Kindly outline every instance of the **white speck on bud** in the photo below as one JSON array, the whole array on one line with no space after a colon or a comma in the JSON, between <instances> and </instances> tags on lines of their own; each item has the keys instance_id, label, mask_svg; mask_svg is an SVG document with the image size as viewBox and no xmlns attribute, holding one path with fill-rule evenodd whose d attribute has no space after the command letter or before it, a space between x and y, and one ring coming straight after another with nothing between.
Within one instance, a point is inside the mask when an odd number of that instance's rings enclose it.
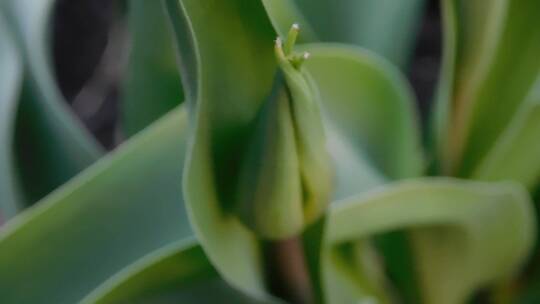
<instances>
[{"instance_id":1,"label":"white speck on bud","mask_svg":"<svg viewBox=\"0 0 540 304\"><path fill-rule=\"evenodd\" d=\"M298 53L294 53L293 49L299 35L300 27L298 23L293 23L288 34L286 37L282 38L278 36L275 40L275 50L277 58L281 60L281 62L285 63L290 64L296 69L300 68L301 64L312 55L308 52Z\"/></svg>"}]
</instances>

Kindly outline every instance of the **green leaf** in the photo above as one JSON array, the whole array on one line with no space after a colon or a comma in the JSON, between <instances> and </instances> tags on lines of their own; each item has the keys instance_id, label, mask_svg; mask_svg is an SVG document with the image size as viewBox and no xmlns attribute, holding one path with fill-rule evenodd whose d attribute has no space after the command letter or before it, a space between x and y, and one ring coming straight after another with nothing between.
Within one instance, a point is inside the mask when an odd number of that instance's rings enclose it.
<instances>
[{"instance_id":1,"label":"green leaf","mask_svg":"<svg viewBox=\"0 0 540 304\"><path fill-rule=\"evenodd\" d=\"M315 44L302 47L312 55L303 65L313 78L320 92L323 108L327 118L326 127L329 151L334 161L336 176L334 199L343 199L372 189L386 183L389 179L402 178L419 175L422 170L422 157L412 93L405 80L398 70L382 58L364 49L336 44ZM395 286L405 293L412 294L412 278L407 271L413 271L413 267L409 261L405 261L408 251L405 236L396 234L390 238L384 235L379 238L387 244L382 251L387 265L400 265L399 271L405 274L406 279L395 278ZM397 271L398 267L393 267L392 271ZM397 256L393 252L401 252Z\"/></svg>"},{"instance_id":2,"label":"green leaf","mask_svg":"<svg viewBox=\"0 0 540 304\"><path fill-rule=\"evenodd\" d=\"M262 0L273 23L278 32L283 36L293 22L299 23L303 30L300 41L307 42L323 41L328 42L340 42L362 46L375 52L401 67L406 65L413 47L424 6L424 0L395 1L391 0Z\"/></svg>"},{"instance_id":3,"label":"green leaf","mask_svg":"<svg viewBox=\"0 0 540 304\"><path fill-rule=\"evenodd\" d=\"M49 20L54 2L50 0L36 2L32 0L9 0L0 4L1 8L8 16L19 45L26 67L25 83L18 111L16 139L18 162L20 168L21 184L25 193L26 205L31 204L65 182L99 158L102 153L102 149L71 112L64 100L55 82L50 55L51 51L49 45Z\"/></svg>"},{"instance_id":4,"label":"green leaf","mask_svg":"<svg viewBox=\"0 0 540 304\"><path fill-rule=\"evenodd\" d=\"M124 303L213 303L219 302L223 303L263 303L249 298L228 286L218 275L204 254L202 248L192 241L180 241L151 253L125 269L103 284L81 302L91 304Z\"/></svg>"},{"instance_id":5,"label":"green leaf","mask_svg":"<svg viewBox=\"0 0 540 304\"><path fill-rule=\"evenodd\" d=\"M447 44L445 48L446 56L443 80L441 87L444 92L440 94L439 107L441 107L439 118L442 131L439 151L442 162L443 173L464 176L470 176L475 167L494 145L515 114L533 85L540 68L540 62L537 58L540 51L540 2L535 0L515 1L506 0L494 1L471 1L454 0L443 2L446 28Z\"/></svg>"},{"instance_id":6,"label":"green leaf","mask_svg":"<svg viewBox=\"0 0 540 304\"><path fill-rule=\"evenodd\" d=\"M238 202L235 208L241 221L261 236L273 239L284 239L298 234L304 227L304 212L302 196L301 177L299 173L300 159L297 149L298 144L295 138L295 130L292 116L291 101L283 83L283 75L276 76L276 81L270 98L266 101L257 117L253 133L240 170L238 185Z\"/></svg>"},{"instance_id":7,"label":"green leaf","mask_svg":"<svg viewBox=\"0 0 540 304\"><path fill-rule=\"evenodd\" d=\"M231 176L239 170L240 153L239 149L246 141L254 118L271 89L277 66L273 50L275 34L260 3L256 1L236 1L165 0L176 35L182 63L186 94L190 109L190 127L191 131L184 177L184 199L198 238L210 260L225 280L233 286L259 299L268 298L263 275L261 249L255 234L242 225L232 209L236 182Z\"/></svg>"},{"instance_id":8,"label":"green leaf","mask_svg":"<svg viewBox=\"0 0 540 304\"><path fill-rule=\"evenodd\" d=\"M507 179L519 182L527 186L532 192L538 184L540 176L540 143L537 138L540 138L540 85L536 85L536 88L531 93L526 102L522 105L509 125L504 131L494 146L480 163L473 173L473 178L477 179L494 181Z\"/></svg>"},{"instance_id":9,"label":"green leaf","mask_svg":"<svg viewBox=\"0 0 540 304\"><path fill-rule=\"evenodd\" d=\"M420 23L424 6L424 0L394 1L390 0L294 0L311 24L323 42L340 42L358 45L373 51L399 66L405 67L413 49L416 36Z\"/></svg>"},{"instance_id":10,"label":"green leaf","mask_svg":"<svg viewBox=\"0 0 540 304\"><path fill-rule=\"evenodd\" d=\"M419 176L423 169L419 130L413 94L405 79L398 70L382 58L371 52L355 47L336 44L310 44L302 48L311 54L310 59L305 62L304 66L314 79L320 92L324 112L330 125L346 139L358 154L368 156L378 170L391 179Z\"/></svg>"},{"instance_id":11,"label":"green leaf","mask_svg":"<svg viewBox=\"0 0 540 304\"><path fill-rule=\"evenodd\" d=\"M0 232L0 291L2 303L59 303L75 303L79 301L102 282L143 256L166 245L192 235L182 202L181 183L187 123L186 112L179 108L163 118L150 128L128 142L117 151L101 160L35 206L22 213L7 224Z\"/></svg>"},{"instance_id":12,"label":"green leaf","mask_svg":"<svg viewBox=\"0 0 540 304\"><path fill-rule=\"evenodd\" d=\"M182 102L183 96L180 78L178 73L172 34L167 23L167 17L160 1L130 0L128 4L128 24L131 36L131 48L125 82L123 83L122 114L123 129L129 137L138 132Z\"/></svg>"},{"instance_id":13,"label":"green leaf","mask_svg":"<svg viewBox=\"0 0 540 304\"><path fill-rule=\"evenodd\" d=\"M445 178L401 182L361 196L349 198L333 206L327 218L323 256L323 282L328 303L351 303L374 298L382 303L392 302L391 288L383 275L379 259L372 246L369 238L381 233L403 229L409 231L414 250L424 303L463 303L478 289L513 275L524 262L534 243L536 225L531 201L526 191L517 184L471 182Z\"/></svg>"},{"instance_id":14,"label":"green leaf","mask_svg":"<svg viewBox=\"0 0 540 304\"><path fill-rule=\"evenodd\" d=\"M331 124L327 123L325 125L327 140L328 151L333 162L335 172L334 191L333 196L331 201L343 199L372 189L388 182L387 178L375 167L363 150L356 147L341 133L334 128Z\"/></svg>"},{"instance_id":15,"label":"green leaf","mask_svg":"<svg viewBox=\"0 0 540 304\"><path fill-rule=\"evenodd\" d=\"M13 40L9 31L6 21L0 11L0 67L0 110L0 216L0 225L6 220L14 216L22 206L20 201L18 185L18 181L16 176L15 157L13 149L14 132L17 103L17 99L22 79L22 64Z\"/></svg>"}]
</instances>

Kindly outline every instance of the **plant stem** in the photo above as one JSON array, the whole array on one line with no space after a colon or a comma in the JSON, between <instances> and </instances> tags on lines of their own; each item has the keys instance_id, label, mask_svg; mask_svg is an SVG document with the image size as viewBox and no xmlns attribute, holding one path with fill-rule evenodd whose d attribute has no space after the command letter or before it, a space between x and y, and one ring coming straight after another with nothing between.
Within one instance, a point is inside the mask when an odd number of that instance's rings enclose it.
<instances>
[{"instance_id":1,"label":"plant stem","mask_svg":"<svg viewBox=\"0 0 540 304\"><path fill-rule=\"evenodd\" d=\"M266 275L269 288L272 293L290 303L299 304L307 304L314 303L312 288L301 239L298 235L289 239L274 241L268 241L264 244Z\"/></svg>"}]
</instances>

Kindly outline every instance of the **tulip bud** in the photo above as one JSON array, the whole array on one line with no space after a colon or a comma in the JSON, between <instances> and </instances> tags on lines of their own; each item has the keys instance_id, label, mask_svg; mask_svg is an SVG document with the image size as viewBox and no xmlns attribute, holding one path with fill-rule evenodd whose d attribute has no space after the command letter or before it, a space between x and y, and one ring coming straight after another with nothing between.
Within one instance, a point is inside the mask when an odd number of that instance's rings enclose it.
<instances>
[{"instance_id":1,"label":"tulip bud","mask_svg":"<svg viewBox=\"0 0 540 304\"><path fill-rule=\"evenodd\" d=\"M298 234L308 225L320 217L328 204L332 187L332 170L327 152L323 124L319 108L318 95L308 75L301 70L302 62L309 58L309 53L295 54L292 50L299 30L298 25L294 25L284 43L280 38L276 39L275 50L279 68L276 74L272 90L256 118L250 142L241 167L237 192L237 210L241 220L263 238L274 239L286 238Z\"/></svg>"}]
</instances>

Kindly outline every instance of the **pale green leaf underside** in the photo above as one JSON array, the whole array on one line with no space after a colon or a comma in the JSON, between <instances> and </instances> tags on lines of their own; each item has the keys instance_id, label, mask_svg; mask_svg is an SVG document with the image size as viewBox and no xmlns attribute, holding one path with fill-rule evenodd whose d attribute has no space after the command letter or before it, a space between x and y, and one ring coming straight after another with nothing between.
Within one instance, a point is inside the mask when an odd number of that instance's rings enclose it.
<instances>
[{"instance_id":1,"label":"pale green leaf underside","mask_svg":"<svg viewBox=\"0 0 540 304\"><path fill-rule=\"evenodd\" d=\"M115 152L101 160L35 206L29 209L8 223L0 232L0 292L2 303L10 304L39 303L76 303L109 277L150 252L191 235L191 230L182 202L181 182L187 122L186 111L178 108Z\"/></svg>"},{"instance_id":2,"label":"pale green leaf underside","mask_svg":"<svg viewBox=\"0 0 540 304\"><path fill-rule=\"evenodd\" d=\"M466 139L466 148L463 152L463 173L471 172L473 168L488 152L495 144L501 135L514 118L519 108L524 102L540 71L540 61L538 57L540 53L540 1L534 0L526 0L522 1L507 1L499 35L490 67L485 71L483 83L478 87L471 110L470 134Z\"/></svg>"},{"instance_id":3,"label":"pale green leaf underside","mask_svg":"<svg viewBox=\"0 0 540 304\"><path fill-rule=\"evenodd\" d=\"M180 77L178 73L172 34L168 25L166 13L160 1L130 0L128 4L128 24L130 31L131 48L128 65L122 91L122 126L126 135L130 136L140 131L179 104L183 99Z\"/></svg>"},{"instance_id":4,"label":"pale green leaf underside","mask_svg":"<svg viewBox=\"0 0 540 304\"><path fill-rule=\"evenodd\" d=\"M323 281L326 288L326 298L329 303L349 303L371 297L379 298L383 303L391 299L390 290L379 277L376 258L370 252L368 238L387 231L407 229L412 239L420 280L422 297L426 303L463 303L476 289L511 276L524 261L533 245L535 237L535 222L531 203L526 192L515 183L484 183L442 178L409 181L391 185L361 196L349 198L332 208L328 216L323 257Z\"/></svg>"},{"instance_id":5,"label":"pale green leaf underside","mask_svg":"<svg viewBox=\"0 0 540 304\"><path fill-rule=\"evenodd\" d=\"M312 55L303 65L313 77L321 95L322 105L328 123L344 136L358 155L367 155L377 169L387 177L392 179L419 176L423 169L419 130L413 94L405 79L398 70L380 56L364 49L338 44L313 44L301 46Z\"/></svg>"},{"instance_id":6,"label":"pale green leaf underside","mask_svg":"<svg viewBox=\"0 0 540 304\"><path fill-rule=\"evenodd\" d=\"M406 67L412 50L420 23L424 5L424 0L395 1L391 0L294 0L321 40L325 42L339 42L357 45L373 51L400 67Z\"/></svg>"},{"instance_id":7,"label":"pale green leaf underside","mask_svg":"<svg viewBox=\"0 0 540 304\"><path fill-rule=\"evenodd\" d=\"M7 23L2 14L0 14L0 68L0 109L0 225L9 218L13 217L21 207L20 202L18 184L15 167L13 147L15 118L17 106L17 99L20 88L22 77L22 65L11 35L8 31Z\"/></svg>"},{"instance_id":8,"label":"pale green leaf underside","mask_svg":"<svg viewBox=\"0 0 540 304\"><path fill-rule=\"evenodd\" d=\"M195 241L189 240L178 242L158 250L146 256L113 277L81 302L86 304L155 303L213 303L264 303L250 298L231 288L222 280L206 258L202 249Z\"/></svg>"},{"instance_id":9,"label":"pale green leaf underside","mask_svg":"<svg viewBox=\"0 0 540 304\"><path fill-rule=\"evenodd\" d=\"M0 8L8 17L26 66L25 84L23 92L19 97L17 135L17 148L18 164L20 168L21 184L25 193L25 204L31 204L63 183L88 166L100 157L102 150L92 136L88 133L70 110L64 100L55 82L50 55L51 51L49 46L50 34L49 18L52 12L54 1L50 0L41 1L25 0L8 0L0 4Z\"/></svg>"},{"instance_id":10,"label":"pale green leaf underside","mask_svg":"<svg viewBox=\"0 0 540 304\"><path fill-rule=\"evenodd\" d=\"M435 147L440 158L441 170L449 172L459 165L454 150L462 149L462 143L454 143L456 136L449 133L462 134L465 127L464 108L468 105L461 100L456 100L456 90L460 90L462 95L470 94L472 86L477 85L481 76L487 68L489 61L493 56L494 44L498 36L498 30L500 26L500 16L503 11L501 8L506 0L486 2L474 1L447 0L441 2L444 33L444 40L443 63L438 85L437 99L435 119L436 141Z\"/></svg>"}]
</instances>

